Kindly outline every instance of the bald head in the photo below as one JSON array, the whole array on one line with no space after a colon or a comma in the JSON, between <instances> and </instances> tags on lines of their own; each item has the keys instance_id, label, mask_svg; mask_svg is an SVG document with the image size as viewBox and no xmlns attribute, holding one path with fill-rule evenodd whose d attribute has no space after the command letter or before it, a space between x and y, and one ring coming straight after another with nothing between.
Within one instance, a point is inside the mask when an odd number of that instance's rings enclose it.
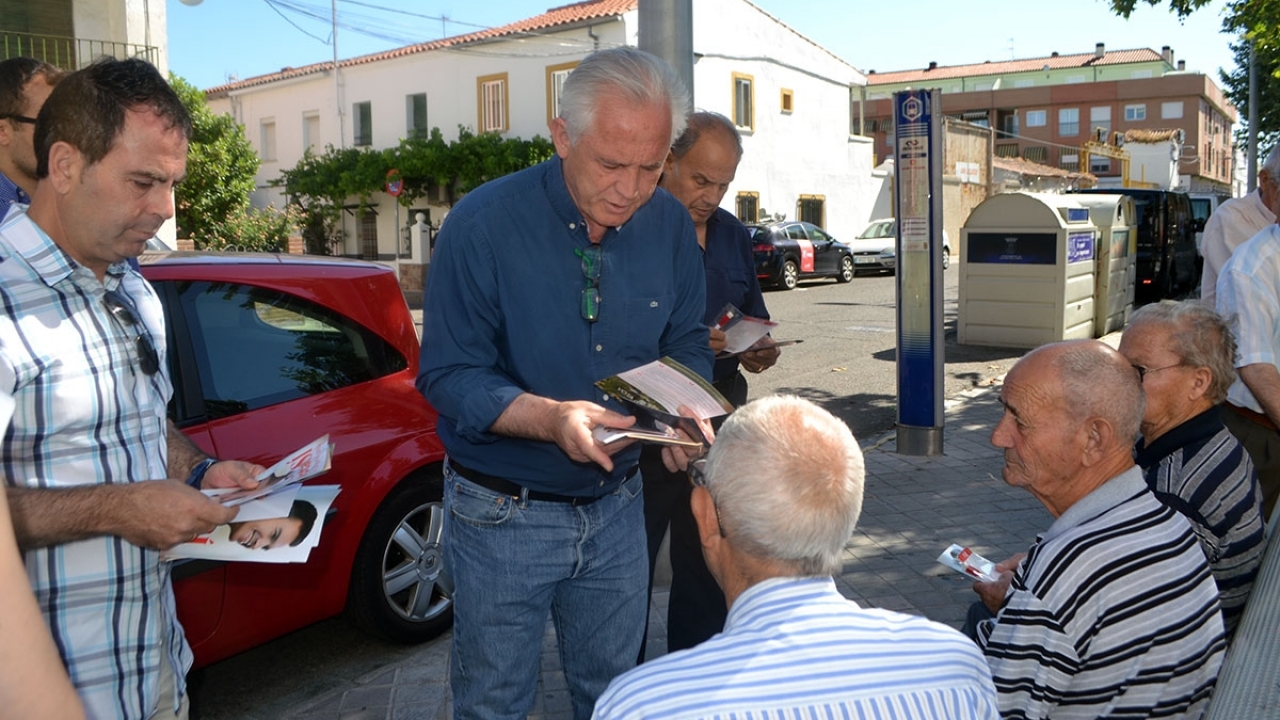
<instances>
[{"instance_id":1,"label":"bald head","mask_svg":"<svg viewBox=\"0 0 1280 720\"><path fill-rule=\"evenodd\" d=\"M1086 494L1133 465L1132 449L1146 405L1137 372L1119 352L1098 341L1084 340L1049 344L1029 353L1016 364L1006 378L1000 396L1006 412L992 434L992 444L1004 450L1004 479L1012 485L1024 488L1040 499L1053 514L1059 515Z\"/></svg>"}]
</instances>

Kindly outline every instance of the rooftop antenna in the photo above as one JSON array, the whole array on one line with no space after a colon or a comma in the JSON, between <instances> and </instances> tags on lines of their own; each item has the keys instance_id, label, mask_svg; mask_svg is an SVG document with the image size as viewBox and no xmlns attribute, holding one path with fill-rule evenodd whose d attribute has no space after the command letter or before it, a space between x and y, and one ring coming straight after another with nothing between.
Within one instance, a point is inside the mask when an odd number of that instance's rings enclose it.
<instances>
[{"instance_id":1,"label":"rooftop antenna","mask_svg":"<svg viewBox=\"0 0 1280 720\"><path fill-rule=\"evenodd\" d=\"M1008 48L1010 53L1010 60L1016 59L1014 49L1014 38L1009 38L1009 44Z\"/></svg>"}]
</instances>

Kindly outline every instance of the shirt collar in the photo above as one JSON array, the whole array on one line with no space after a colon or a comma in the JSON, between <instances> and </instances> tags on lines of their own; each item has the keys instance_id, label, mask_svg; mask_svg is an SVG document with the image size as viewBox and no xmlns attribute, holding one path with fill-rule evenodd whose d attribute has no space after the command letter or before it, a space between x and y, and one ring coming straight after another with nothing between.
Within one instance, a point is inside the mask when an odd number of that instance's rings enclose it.
<instances>
[{"instance_id":1,"label":"shirt collar","mask_svg":"<svg viewBox=\"0 0 1280 720\"><path fill-rule=\"evenodd\" d=\"M1044 534L1041 539L1050 539L1086 522L1141 493L1148 492L1148 487L1139 468L1135 465L1122 473L1110 479L1083 497L1061 514Z\"/></svg>"},{"instance_id":2,"label":"shirt collar","mask_svg":"<svg viewBox=\"0 0 1280 720\"><path fill-rule=\"evenodd\" d=\"M5 175L4 173L0 172L0 208L7 208L7 206L16 203L29 205L31 200L28 194Z\"/></svg>"},{"instance_id":3,"label":"shirt collar","mask_svg":"<svg viewBox=\"0 0 1280 720\"><path fill-rule=\"evenodd\" d=\"M46 232L28 217L26 205L11 205L0 224L0 231L15 254L23 259L41 279L50 287L66 279L78 270L90 271L78 263L59 247ZM109 266L104 283L110 290L128 270L127 261L120 261Z\"/></svg>"},{"instance_id":4,"label":"shirt collar","mask_svg":"<svg viewBox=\"0 0 1280 720\"><path fill-rule=\"evenodd\" d=\"M1156 439L1149 445L1144 445L1145 439L1139 439L1135 446L1137 464L1143 468L1148 468L1156 464L1165 457L1181 448L1216 435L1224 427L1219 406L1213 406L1208 409L1185 421Z\"/></svg>"}]
</instances>

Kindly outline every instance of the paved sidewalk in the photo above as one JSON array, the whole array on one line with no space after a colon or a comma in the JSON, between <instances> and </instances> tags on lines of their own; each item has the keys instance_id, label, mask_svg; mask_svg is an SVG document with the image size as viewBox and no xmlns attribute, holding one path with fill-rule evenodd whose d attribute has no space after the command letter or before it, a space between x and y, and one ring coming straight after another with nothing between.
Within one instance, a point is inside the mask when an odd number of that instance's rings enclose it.
<instances>
[{"instance_id":1,"label":"paved sidewalk","mask_svg":"<svg viewBox=\"0 0 1280 720\"><path fill-rule=\"evenodd\" d=\"M998 560L1025 549L1052 520L1041 504L1024 491L1009 487L1000 479L1001 453L989 444L990 433L1001 415L997 387L975 391L947 403L943 457L914 457L897 455L893 435L863 442L867 463L866 494L862 516L846 551L844 568L836 583L843 594L863 605L922 615L958 628L974 596L968 580L936 563L937 557L952 541L969 546L990 559ZM284 716L300 720L450 718L447 672L449 635L445 635L407 656L396 666L382 668L354 684L313 698ZM551 627L548 623L537 699L531 717L541 720L568 720L571 716L570 703ZM652 657L666 652L665 616L667 593L656 592L651 611L649 653Z\"/></svg>"}]
</instances>

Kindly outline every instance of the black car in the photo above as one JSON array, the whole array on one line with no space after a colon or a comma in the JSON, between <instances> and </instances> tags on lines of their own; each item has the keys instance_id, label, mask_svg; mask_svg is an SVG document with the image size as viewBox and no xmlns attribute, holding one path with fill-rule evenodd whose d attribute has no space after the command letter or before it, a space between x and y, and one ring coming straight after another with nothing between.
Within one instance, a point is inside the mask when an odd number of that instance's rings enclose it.
<instances>
[{"instance_id":1,"label":"black car","mask_svg":"<svg viewBox=\"0 0 1280 720\"><path fill-rule=\"evenodd\" d=\"M1133 224L1137 227L1136 280L1135 298L1138 303L1154 302L1194 288L1199 278L1195 234L1203 228L1203 222L1195 219L1190 199L1186 193L1152 189L1120 188L1096 188L1074 192L1093 194L1122 194L1133 198L1136 218Z\"/></svg>"},{"instance_id":2,"label":"black car","mask_svg":"<svg viewBox=\"0 0 1280 720\"><path fill-rule=\"evenodd\" d=\"M810 223L797 221L750 226L756 271L762 285L772 285L785 290L793 290L801 279L835 277L838 282L845 283L852 281L854 274L854 261L850 247L837 241L820 228Z\"/></svg>"}]
</instances>

